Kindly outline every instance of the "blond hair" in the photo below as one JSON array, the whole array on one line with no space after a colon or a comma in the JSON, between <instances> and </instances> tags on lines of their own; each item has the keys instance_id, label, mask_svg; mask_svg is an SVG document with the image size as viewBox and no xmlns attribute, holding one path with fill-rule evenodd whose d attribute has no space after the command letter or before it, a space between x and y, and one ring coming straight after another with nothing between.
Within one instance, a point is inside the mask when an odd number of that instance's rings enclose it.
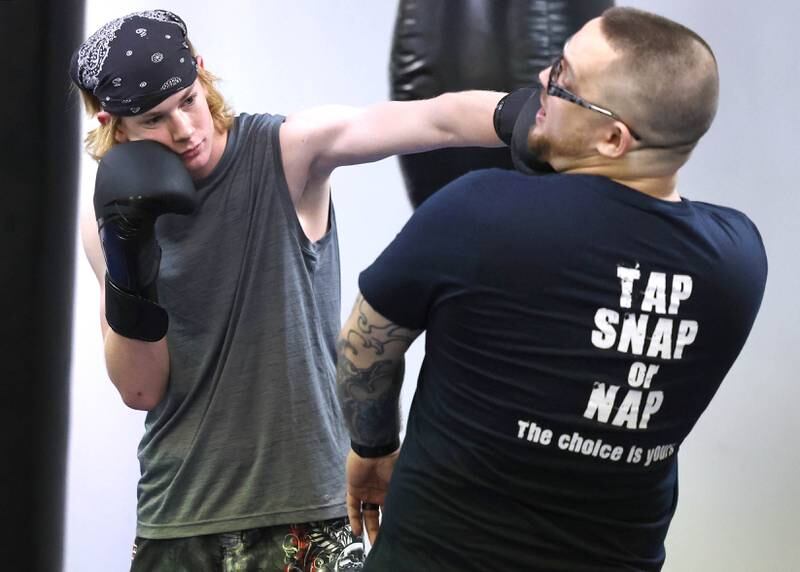
<instances>
[{"instance_id":1,"label":"blond hair","mask_svg":"<svg viewBox=\"0 0 800 572\"><path fill-rule=\"evenodd\" d=\"M227 131L232 126L234 114L232 109L228 106L216 85L218 78L202 67L198 67L198 80L203 86L206 92L206 99L215 128L219 132ZM117 142L115 136L122 118L113 114L108 123L99 126L89 132L84 141L85 149L93 159L100 160ZM99 100L91 93L83 89L79 90L86 113L91 117L96 117L102 110Z\"/></svg>"}]
</instances>

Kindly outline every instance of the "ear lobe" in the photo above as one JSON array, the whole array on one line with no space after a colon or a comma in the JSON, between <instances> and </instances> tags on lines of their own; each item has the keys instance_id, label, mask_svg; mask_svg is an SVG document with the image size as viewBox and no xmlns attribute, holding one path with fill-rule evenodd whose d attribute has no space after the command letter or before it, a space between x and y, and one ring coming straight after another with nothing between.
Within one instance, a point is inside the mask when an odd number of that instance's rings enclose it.
<instances>
[{"instance_id":1,"label":"ear lobe","mask_svg":"<svg viewBox=\"0 0 800 572\"><path fill-rule=\"evenodd\" d=\"M111 120L111 116L108 112L102 111L101 111L97 113L97 118L100 124L103 126L107 125Z\"/></svg>"}]
</instances>

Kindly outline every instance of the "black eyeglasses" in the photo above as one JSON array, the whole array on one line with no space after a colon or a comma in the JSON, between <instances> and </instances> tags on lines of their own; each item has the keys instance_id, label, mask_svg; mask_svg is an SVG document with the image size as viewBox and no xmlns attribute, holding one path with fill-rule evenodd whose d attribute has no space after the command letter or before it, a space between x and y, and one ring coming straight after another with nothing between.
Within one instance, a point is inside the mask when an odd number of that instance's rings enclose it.
<instances>
[{"instance_id":1,"label":"black eyeglasses","mask_svg":"<svg viewBox=\"0 0 800 572\"><path fill-rule=\"evenodd\" d=\"M556 83L563 68L562 63L564 55L560 55L552 64L550 70L547 87L547 94L553 96L560 98L619 121L625 125L635 140L641 141L641 137L623 120L614 112L605 108L589 102L562 87L558 86Z\"/></svg>"}]
</instances>

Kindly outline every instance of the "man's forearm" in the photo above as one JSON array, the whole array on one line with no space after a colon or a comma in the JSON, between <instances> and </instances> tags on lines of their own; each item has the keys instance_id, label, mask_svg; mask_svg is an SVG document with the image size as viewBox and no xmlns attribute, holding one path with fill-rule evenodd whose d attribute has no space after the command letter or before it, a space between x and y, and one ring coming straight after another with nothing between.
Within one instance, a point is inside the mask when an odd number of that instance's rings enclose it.
<instances>
[{"instance_id":1,"label":"man's forearm","mask_svg":"<svg viewBox=\"0 0 800 572\"><path fill-rule=\"evenodd\" d=\"M368 447L381 447L396 442L400 428L399 398L404 374L404 353L418 333L398 326L376 313L360 295L352 314L345 324L338 343L337 380L337 391L339 400L352 441Z\"/></svg>"},{"instance_id":2,"label":"man's forearm","mask_svg":"<svg viewBox=\"0 0 800 572\"><path fill-rule=\"evenodd\" d=\"M387 360L377 361L366 367L359 367L346 355L354 350L345 341L341 341L337 369L337 389L341 406L352 441L370 447L378 447L396 442L400 429L399 397L404 373L404 361L402 357L399 361Z\"/></svg>"},{"instance_id":3,"label":"man's forearm","mask_svg":"<svg viewBox=\"0 0 800 572\"><path fill-rule=\"evenodd\" d=\"M139 410L149 410L155 407L162 399L167 387L169 375L169 356L166 338L156 342L147 342L126 338L109 329L105 333L105 358L109 377L119 392L124 402L128 407Z\"/></svg>"},{"instance_id":4,"label":"man's forearm","mask_svg":"<svg viewBox=\"0 0 800 572\"><path fill-rule=\"evenodd\" d=\"M442 130L452 134L453 139L452 146L465 146L498 147L503 145L495 130L493 118L496 107L499 102L506 94L502 92L474 90L460 92L446 93L434 99L437 104L435 119Z\"/></svg>"}]
</instances>

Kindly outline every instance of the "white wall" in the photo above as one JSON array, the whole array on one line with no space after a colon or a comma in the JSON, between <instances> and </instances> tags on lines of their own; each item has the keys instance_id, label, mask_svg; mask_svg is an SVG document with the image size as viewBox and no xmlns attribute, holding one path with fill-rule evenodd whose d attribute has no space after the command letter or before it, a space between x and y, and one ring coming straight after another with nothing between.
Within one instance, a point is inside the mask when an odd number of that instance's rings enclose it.
<instances>
[{"instance_id":1,"label":"white wall","mask_svg":"<svg viewBox=\"0 0 800 572\"><path fill-rule=\"evenodd\" d=\"M795 516L800 510L800 486L796 483L800 457L794 436L800 433L796 404L800 401L794 375L800 318L795 293L800 289L796 250L800 242L800 203L790 168L798 153L798 63L796 46L789 43L800 11L790 0L773 3L770 11L742 2L674 0L670 3L643 0L623 3L658 11L691 26L708 39L718 55L722 79L722 101L717 121L680 180L685 196L734 206L748 213L761 229L770 259L770 275L765 302L747 347L681 453L681 500L669 535L666 571L740 572L793 570L800 561ZM193 42L205 58L207 67L223 78L222 89L237 110L285 113L323 103L367 104L388 97L388 55L396 6L395 1L319 1L231 0L212 9L193 1L162 0L157 7L173 10L186 19ZM136 449L143 426L144 414L125 409L105 374L98 323L98 289L81 250L77 270L67 502L65 565L66 572L102 572L127 570L135 527ZM347 314L356 294L356 274L370 263L411 214L396 161L392 160L337 171L333 179L342 253L343 314ZM140 0L87 1L86 30L93 31L103 23L128 12L156 7ZM418 340L409 358L404 404L407 410L423 347ZM83 163L82 208L90 209L94 168L88 159Z\"/></svg>"},{"instance_id":2,"label":"white wall","mask_svg":"<svg viewBox=\"0 0 800 572\"><path fill-rule=\"evenodd\" d=\"M800 65L797 57L796 24L800 19L800 4L787 0L767 2L673 0L669 2L639 1L626 3L662 13L695 29L711 44L717 56L721 75L721 102L716 122L685 170L681 182L682 191L690 197L733 206L747 213L760 228L769 259L769 277L763 306L746 347L719 392L682 449L680 459L680 500L667 545L667 570L764 572L800 570L797 515L800 510L800 449L796 441L800 431L798 376L798 325L800 321L798 254L800 243L800 203L796 170L800 147L797 141L800 124L797 102L800 97Z\"/></svg>"}]
</instances>

